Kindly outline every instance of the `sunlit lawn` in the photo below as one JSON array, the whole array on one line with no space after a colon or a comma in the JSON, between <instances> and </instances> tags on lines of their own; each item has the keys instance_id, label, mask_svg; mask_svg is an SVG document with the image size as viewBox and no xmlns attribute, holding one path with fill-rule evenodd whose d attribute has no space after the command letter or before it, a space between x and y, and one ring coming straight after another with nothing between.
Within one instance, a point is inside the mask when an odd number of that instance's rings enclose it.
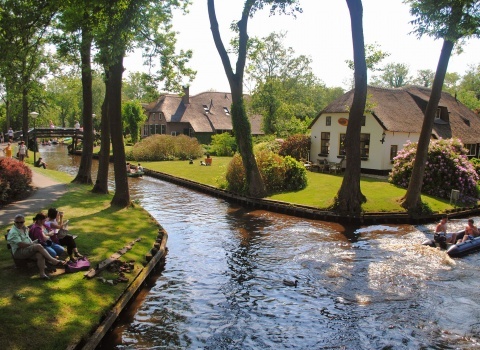
<instances>
[{"instance_id":1,"label":"sunlit lawn","mask_svg":"<svg viewBox=\"0 0 480 350\"><path fill-rule=\"evenodd\" d=\"M127 285L123 283L114 286L106 285L95 279L89 280L83 279L83 273L66 274L53 277L49 282L38 279L38 269L34 266L24 271L19 271L13 268L13 261L4 241L0 249L0 322L3 326L0 330L0 349L62 349L88 335L115 303ZM67 193L53 205L64 211L72 233L78 235L77 242L80 252L87 254L93 265L108 257L139 236L142 240L123 256L122 260L135 260L138 272L157 235L158 227L156 223L145 210L137 206L120 209L109 206L113 195L99 195L90 192L91 186L69 184ZM49 170L42 173L59 181L70 182L72 178L63 173ZM119 277L105 271L100 276L113 279ZM34 213L25 212L29 224ZM12 225L0 227L4 234Z\"/></svg>"},{"instance_id":2,"label":"sunlit lawn","mask_svg":"<svg viewBox=\"0 0 480 350\"><path fill-rule=\"evenodd\" d=\"M276 194L267 198L286 202L322 208L326 208L331 205L343 179L342 175L332 175L307 171L308 185L305 189L295 192ZM231 159L230 157L214 157L212 166L200 166L200 160L196 160L193 165L185 161L145 162L144 167L213 186L218 187L225 183L225 175L227 167ZM389 184L386 180L367 177L361 177L361 192L367 197L367 201L362 207L365 212L402 212L405 210L399 205L400 200L405 193L405 189ZM433 211L444 211L452 208L448 201L428 196L422 196L422 200L428 204Z\"/></svg>"}]
</instances>

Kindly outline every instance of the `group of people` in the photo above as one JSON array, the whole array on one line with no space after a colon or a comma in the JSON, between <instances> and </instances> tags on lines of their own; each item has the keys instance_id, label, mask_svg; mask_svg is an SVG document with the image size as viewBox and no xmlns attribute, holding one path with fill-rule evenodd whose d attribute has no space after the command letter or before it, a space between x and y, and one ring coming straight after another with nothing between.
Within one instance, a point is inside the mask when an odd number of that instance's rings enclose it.
<instances>
[{"instance_id":1,"label":"group of people","mask_svg":"<svg viewBox=\"0 0 480 350\"><path fill-rule=\"evenodd\" d=\"M461 243L474 238L480 236L480 233L478 229L474 224L474 219L469 219L465 228L461 233L447 233L447 225L448 217L443 215L440 222L436 227L435 234L444 234L446 238L446 243L453 243L451 244Z\"/></svg>"},{"instance_id":2,"label":"group of people","mask_svg":"<svg viewBox=\"0 0 480 350\"><path fill-rule=\"evenodd\" d=\"M142 173L145 171L139 162L137 166L128 162L127 161L126 166L127 173Z\"/></svg>"},{"instance_id":3,"label":"group of people","mask_svg":"<svg viewBox=\"0 0 480 350\"><path fill-rule=\"evenodd\" d=\"M21 214L16 215L14 219L14 224L7 236L7 240L11 247L14 259L35 259L40 272L41 279L50 279L46 272L46 261L54 266L67 264L66 262L59 259L65 254L65 250L63 246L66 246L66 252L72 262L83 255L79 253L74 237L66 232L64 226L63 212L59 212L56 208L49 208L47 215L39 212L33 219L33 223L29 228L25 224L25 216Z\"/></svg>"},{"instance_id":4,"label":"group of people","mask_svg":"<svg viewBox=\"0 0 480 350\"><path fill-rule=\"evenodd\" d=\"M25 158L27 154L27 146L26 146L24 141L21 141L18 146L17 156L20 161L24 162ZM4 153L6 158L12 158L13 151L12 148L12 143L8 142L6 147L3 150Z\"/></svg>"}]
</instances>

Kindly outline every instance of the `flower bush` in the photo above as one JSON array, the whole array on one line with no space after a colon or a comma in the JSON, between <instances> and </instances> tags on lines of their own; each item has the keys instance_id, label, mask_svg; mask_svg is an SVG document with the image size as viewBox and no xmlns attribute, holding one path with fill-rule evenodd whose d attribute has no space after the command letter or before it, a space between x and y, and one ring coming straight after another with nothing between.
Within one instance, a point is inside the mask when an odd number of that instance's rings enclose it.
<instances>
[{"instance_id":1,"label":"flower bush","mask_svg":"<svg viewBox=\"0 0 480 350\"><path fill-rule=\"evenodd\" d=\"M305 188L307 184L306 170L304 166L293 158L289 156L284 158L270 151L263 150L255 153L256 160L263 180L265 184L268 193L271 194L286 191L290 191L299 190ZM228 165L226 176L227 184L226 189L242 194L246 194L247 186L245 172L243 168L242 160L240 155L236 154Z\"/></svg>"},{"instance_id":2,"label":"flower bush","mask_svg":"<svg viewBox=\"0 0 480 350\"><path fill-rule=\"evenodd\" d=\"M13 158L4 158L0 160L0 204L4 204L9 203L16 199L21 197L26 191L30 189L30 185L32 180L32 171L27 165Z\"/></svg>"},{"instance_id":3,"label":"flower bush","mask_svg":"<svg viewBox=\"0 0 480 350\"><path fill-rule=\"evenodd\" d=\"M467 151L459 139L441 139L431 141L429 147L428 154L422 188L422 192L428 194L443 198L449 199L452 189L460 191L460 200L466 203L471 203L477 201L477 184L479 177L473 165L469 161L467 155ZM389 182L407 189L412 172L416 153L417 143L412 143L408 142L405 146L403 150L399 151L397 155L394 159L394 164L389 177Z\"/></svg>"},{"instance_id":4,"label":"flower bush","mask_svg":"<svg viewBox=\"0 0 480 350\"><path fill-rule=\"evenodd\" d=\"M146 161L159 161L179 159L183 160L191 158L195 159L203 155L203 148L196 138L192 138L185 135L174 136L168 135L161 135L157 134L143 139L134 146L131 152L128 156L129 160Z\"/></svg>"},{"instance_id":5,"label":"flower bush","mask_svg":"<svg viewBox=\"0 0 480 350\"><path fill-rule=\"evenodd\" d=\"M311 142L309 135L296 134L291 136L284 141L280 147L279 154L283 156L290 156L298 160L304 159L308 159L308 155L310 150Z\"/></svg>"}]
</instances>

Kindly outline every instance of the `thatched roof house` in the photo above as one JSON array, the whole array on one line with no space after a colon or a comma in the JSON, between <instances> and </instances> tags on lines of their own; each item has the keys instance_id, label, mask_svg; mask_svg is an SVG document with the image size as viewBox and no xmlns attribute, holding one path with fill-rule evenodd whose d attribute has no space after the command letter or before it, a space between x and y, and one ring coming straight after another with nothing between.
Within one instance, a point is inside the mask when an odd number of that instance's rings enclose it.
<instances>
[{"instance_id":1,"label":"thatched roof house","mask_svg":"<svg viewBox=\"0 0 480 350\"><path fill-rule=\"evenodd\" d=\"M431 90L426 88L415 86L408 86L397 89L393 89L374 87L368 87L367 107L371 111L365 114L362 129L362 142L361 146L362 160L362 169L383 172L391 169L391 161L407 141L417 142L419 136ZM311 124L312 146L311 159L324 158L333 161L345 157L343 143L348 122L348 110L352 103L354 90L351 90L327 106L315 119ZM480 117L461 103L448 93L443 92L438 108L432 133L432 138L460 138L469 150L471 156L477 156L480 139Z\"/></svg>"},{"instance_id":2,"label":"thatched roof house","mask_svg":"<svg viewBox=\"0 0 480 350\"><path fill-rule=\"evenodd\" d=\"M220 92L205 92L192 96L189 95L189 89L185 87L183 96L168 94L161 95L158 100L149 104L143 106L149 119L145 122L142 134L145 137L154 134L170 134L174 135L183 134L198 138L201 143L209 143L212 135L225 132L232 132L233 129L230 111L232 101L230 93ZM254 115L249 117L250 122L253 135L263 135L261 128L262 120L260 115Z\"/></svg>"}]
</instances>

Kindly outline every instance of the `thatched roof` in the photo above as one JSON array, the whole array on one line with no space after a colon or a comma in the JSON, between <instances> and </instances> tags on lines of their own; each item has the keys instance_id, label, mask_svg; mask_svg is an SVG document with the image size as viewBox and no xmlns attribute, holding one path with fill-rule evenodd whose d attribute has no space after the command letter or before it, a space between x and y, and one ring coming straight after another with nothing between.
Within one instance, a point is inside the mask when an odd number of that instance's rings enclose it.
<instances>
[{"instance_id":1,"label":"thatched roof","mask_svg":"<svg viewBox=\"0 0 480 350\"><path fill-rule=\"evenodd\" d=\"M396 89L373 87L368 87L368 95L367 102L371 107L372 113L385 130L393 132L420 133L424 117L424 113L430 96L431 90L427 88L416 86L408 86ZM438 106L444 108L448 111L447 120L436 120L432 133L439 138L459 137L464 143L480 143L480 117L446 92L443 92ZM354 90L351 90L333 102L324 109L311 124L312 125L321 114L336 113L347 113L352 103Z\"/></svg>"},{"instance_id":2,"label":"thatched roof","mask_svg":"<svg viewBox=\"0 0 480 350\"><path fill-rule=\"evenodd\" d=\"M190 97L188 94L182 97L170 94L162 95L157 101L146 106L146 111L152 113L163 113L166 119L167 123L189 123L195 132L200 133L214 133L217 131L230 131L233 129L230 111L232 101L230 93L220 92L204 92ZM264 134L261 130L261 116L249 116L252 127L252 135Z\"/></svg>"}]
</instances>

